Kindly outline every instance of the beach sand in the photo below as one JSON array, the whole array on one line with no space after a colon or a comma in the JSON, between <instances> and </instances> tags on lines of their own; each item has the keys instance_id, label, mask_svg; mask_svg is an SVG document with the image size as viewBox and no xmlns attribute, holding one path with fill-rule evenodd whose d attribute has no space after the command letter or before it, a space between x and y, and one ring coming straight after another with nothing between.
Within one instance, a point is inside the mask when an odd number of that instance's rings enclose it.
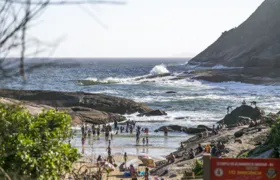
<instances>
[{"instance_id":1,"label":"beach sand","mask_svg":"<svg viewBox=\"0 0 280 180\"><path fill-rule=\"evenodd\" d=\"M90 167L94 167L92 168L87 168L92 170L90 171L92 172L96 172L97 170L96 160L94 160L90 157L82 157L78 162L73 165L73 167L75 170L82 169L80 170L81 172L85 171L85 166ZM137 155L128 155L128 158L127 165L132 164L133 164L136 170L139 171L145 171L145 166L138 166L143 163L139 160ZM118 167L113 171L112 171L108 177L108 180L116 180L127 179L131 179L131 177L125 177L123 176L124 172L120 172ZM118 165L120 165L121 162L123 162L123 156L118 153L119 154L115 154L114 157ZM173 178L170 178L166 176L164 177L163 175L164 180L179 180L182 178L182 174L178 176ZM103 179L107 179L107 174L105 171L103 174ZM155 177L158 177L160 179L158 176L150 176L151 180L154 180ZM157 161L163 160L154 158L152 159L156 162ZM138 179L144 179L144 177L139 176ZM150 171L153 168L149 168Z\"/></svg>"}]
</instances>

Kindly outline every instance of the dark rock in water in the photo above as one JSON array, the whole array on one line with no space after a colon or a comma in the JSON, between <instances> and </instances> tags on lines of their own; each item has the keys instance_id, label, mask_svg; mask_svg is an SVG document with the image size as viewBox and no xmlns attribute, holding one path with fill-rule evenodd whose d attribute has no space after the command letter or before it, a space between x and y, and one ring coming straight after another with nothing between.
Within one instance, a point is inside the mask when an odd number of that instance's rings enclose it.
<instances>
[{"instance_id":1,"label":"dark rock in water","mask_svg":"<svg viewBox=\"0 0 280 180\"><path fill-rule=\"evenodd\" d=\"M191 78L194 79L199 80L203 80L213 82L225 82L232 81L248 83L253 84L262 84L275 85L275 83L279 84L280 80L280 73L279 68L262 67L246 67L246 68L224 69L216 69L198 70L194 71Z\"/></svg>"},{"instance_id":2,"label":"dark rock in water","mask_svg":"<svg viewBox=\"0 0 280 180\"><path fill-rule=\"evenodd\" d=\"M185 128L187 128L182 126L176 125L170 125L168 126L163 126L156 130L157 131L164 131L165 128L169 129L167 130L169 131L173 131L180 132Z\"/></svg>"},{"instance_id":3,"label":"dark rock in water","mask_svg":"<svg viewBox=\"0 0 280 180\"><path fill-rule=\"evenodd\" d=\"M208 129L206 130L211 131L213 129L208 127L209 126L202 125L198 125L197 128L200 129Z\"/></svg>"},{"instance_id":4,"label":"dark rock in water","mask_svg":"<svg viewBox=\"0 0 280 180\"><path fill-rule=\"evenodd\" d=\"M168 114L164 111L160 110L155 110L151 111L144 113L139 114L138 116L159 116L166 115Z\"/></svg>"},{"instance_id":5,"label":"dark rock in water","mask_svg":"<svg viewBox=\"0 0 280 180\"><path fill-rule=\"evenodd\" d=\"M176 81L177 80L181 80L187 78L189 76L178 76L174 78L169 79L172 80Z\"/></svg>"},{"instance_id":6,"label":"dark rock in water","mask_svg":"<svg viewBox=\"0 0 280 180\"><path fill-rule=\"evenodd\" d=\"M172 75L171 73L165 73L161 74L151 75L144 78L149 79L160 77L164 77Z\"/></svg>"},{"instance_id":7,"label":"dark rock in water","mask_svg":"<svg viewBox=\"0 0 280 180\"><path fill-rule=\"evenodd\" d=\"M77 81L80 85L87 86L95 85L104 84L114 84L118 82L112 82L114 81L110 82L105 82L99 81L85 80L77 80Z\"/></svg>"},{"instance_id":8,"label":"dark rock in water","mask_svg":"<svg viewBox=\"0 0 280 180\"><path fill-rule=\"evenodd\" d=\"M203 132L205 132L205 128L188 128L184 129L184 132L190 134L197 134Z\"/></svg>"},{"instance_id":9,"label":"dark rock in water","mask_svg":"<svg viewBox=\"0 0 280 180\"><path fill-rule=\"evenodd\" d=\"M173 94L177 92L173 91L168 91L165 93L169 94Z\"/></svg>"},{"instance_id":10,"label":"dark rock in water","mask_svg":"<svg viewBox=\"0 0 280 180\"><path fill-rule=\"evenodd\" d=\"M177 120L181 120L187 118L185 117L176 117L175 119Z\"/></svg>"},{"instance_id":11,"label":"dark rock in water","mask_svg":"<svg viewBox=\"0 0 280 180\"><path fill-rule=\"evenodd\" d=\"M125 114L126 113L133 113L137 112L144 113L152 111L152 109L145 105L140 103L137 103L132 100L100 94L95 94L80 92L58 92L54 91L34 90L8 90L2 89L0 92L0 96L7 97L19 100L29 101L33 102L37 104L43 104L48 105L54 107L71 107L76 106L94 109L99 111L103 111L113 113Z\"/></svg>"},{"instance_id":12,"label":"dark rock in water","mask_svg":"<svg viewBox=\"0 0 280 180\"><path fill-rule=\"evenodd\" d=\"M252 119L253 120L262 119L260 118L264 115L264 111L258 108L259 107L254 108L250 106L246 105L241 105L243 106L238 107L229 114L226 115L223 120L222 120L218 122L221 123L223 121L224 121L224 124L228 125L235 124L239 122L239 118L242 117L247 117Z\"/></svg>"},{"instance_id":13,"label":"dark rock in water","mask_svg":"<svg viewBox=\"0 0 280 180\"><path fill-rule=\"evenodd\" d=\"M168 126L163 126L156 130L157 131L164 131L165 127L166 129L167 127L168 131L182 132L182 131L189 134L195 134L203 132L205 132L205 128L209 129L207 130L211 130L211 129L205 126L205 127L201 125L200 128L188 128L183 126L175 125L170 125Z\"/></svg>"}]
</instances>

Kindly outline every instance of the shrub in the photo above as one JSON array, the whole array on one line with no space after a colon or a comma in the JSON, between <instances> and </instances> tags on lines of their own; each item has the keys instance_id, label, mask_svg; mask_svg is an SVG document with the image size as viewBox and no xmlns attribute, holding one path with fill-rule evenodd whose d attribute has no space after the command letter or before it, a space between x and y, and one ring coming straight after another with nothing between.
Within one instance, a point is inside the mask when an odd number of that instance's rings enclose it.
<instances>
[{"instance_id":1,"label":"shrub","mask_svg":"<svg viewBox=\"0 0 280 180\"><path fill-rule=\"evenodd\" d=\"M271 128L271 134L268 141L269 143L270 144L274 146L275 147L279 146L280 142L280 118L278 117L276 121L273 124Z\"/></svg>"},{"instance_id":2,"label":"shrub","mask_svg":"<svg viewBox=\"0 0 280 180\"><path fill-rule=\"evenodd\" d=\"M196 160L193 168L193 172L194 172L196 176L200 176L203 175L203 165L202 161L198 160Z\"/></svg>"},{"instance_id":3,"label":"shrub","mask_svg":"<svg viewBox=\"0 0 280 180\"><path fill-rule=\"evenodd\" d=\"M36 116L31 115L27 110L19 106L11 105L6 105L0 104L0 166L9 174L15 174L26 177L28 179L58 179L61 174L65 172L69 172L72 166L72 163L78 159L79 155L77 149L72 148L66 142L71 136L71 117L66 113L53 110L45 111Z\"/></svg>"}]
</instances>

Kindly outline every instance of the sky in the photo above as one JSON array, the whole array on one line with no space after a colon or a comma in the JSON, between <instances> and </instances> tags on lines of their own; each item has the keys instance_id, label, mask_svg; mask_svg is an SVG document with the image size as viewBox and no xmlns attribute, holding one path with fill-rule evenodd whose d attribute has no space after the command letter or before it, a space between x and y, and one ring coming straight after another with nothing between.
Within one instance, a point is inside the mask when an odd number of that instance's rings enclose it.
<instances>
[{"instance_id":1,"label":"sky","mask_svg":"<svg viewBox=\"0 0 280 180\"><path fill-rule=\"evenodd\" d=\"M201 52L211 44L226 30L236 27L249 17L264 0L122 0L127 3L124 5L85 5L48 7L46 11L32 23L33 27L29 29L28 34L39 39L53 47L52 49L39 55L41 56L62 57L79 57L83 58L100 57L192 57Z\"/></svg>"}]
</instances>

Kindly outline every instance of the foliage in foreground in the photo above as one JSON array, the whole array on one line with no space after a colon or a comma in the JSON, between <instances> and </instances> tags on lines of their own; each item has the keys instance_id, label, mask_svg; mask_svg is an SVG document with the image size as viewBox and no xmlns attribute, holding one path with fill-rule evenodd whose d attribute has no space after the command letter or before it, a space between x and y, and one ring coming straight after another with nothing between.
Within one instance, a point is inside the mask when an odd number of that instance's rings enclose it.
<instances>
[{"instance_id":1,"label":"foliage in foreground","mask_svg":"<svg viewBox=\"0 0 280 180\"><path fill-rule=\"evenodd\" d=\"M29 179L58 179L62 173L70 171L73 162L77 160L79 156L77 149L71 148L71 145L65 143L71 136L71 117L63 112L58 112L54 110L45 111L37 116L33 116L25 109L19 106L0 104L0 166L9 174L16 174L22 177L26 177Z\"/></svg>"},{"instance_id":2,"label":"foliage in foreground","mask_svg":"<svg viewBox=\"0 0 280 180\"><path fill-rule=\"evenodd\" d=\"M193 168L193 173L194 171L195 176L199 176L203 175L203 162L199 160L196 160Z\"/></svg>"},{"instance_id":3,"label":"foliage in foreground","mask_svg":"<svg viewBox=\"0 0 280 180\"><path fill-rule=\"evenodd\" d=\"M280 117L278 117L276 121L273 124L271 128L271 134L268 141L269 143L270 144L274 146L275 147L279 146L280 142Z\"/></svg>"}]
</instances>

